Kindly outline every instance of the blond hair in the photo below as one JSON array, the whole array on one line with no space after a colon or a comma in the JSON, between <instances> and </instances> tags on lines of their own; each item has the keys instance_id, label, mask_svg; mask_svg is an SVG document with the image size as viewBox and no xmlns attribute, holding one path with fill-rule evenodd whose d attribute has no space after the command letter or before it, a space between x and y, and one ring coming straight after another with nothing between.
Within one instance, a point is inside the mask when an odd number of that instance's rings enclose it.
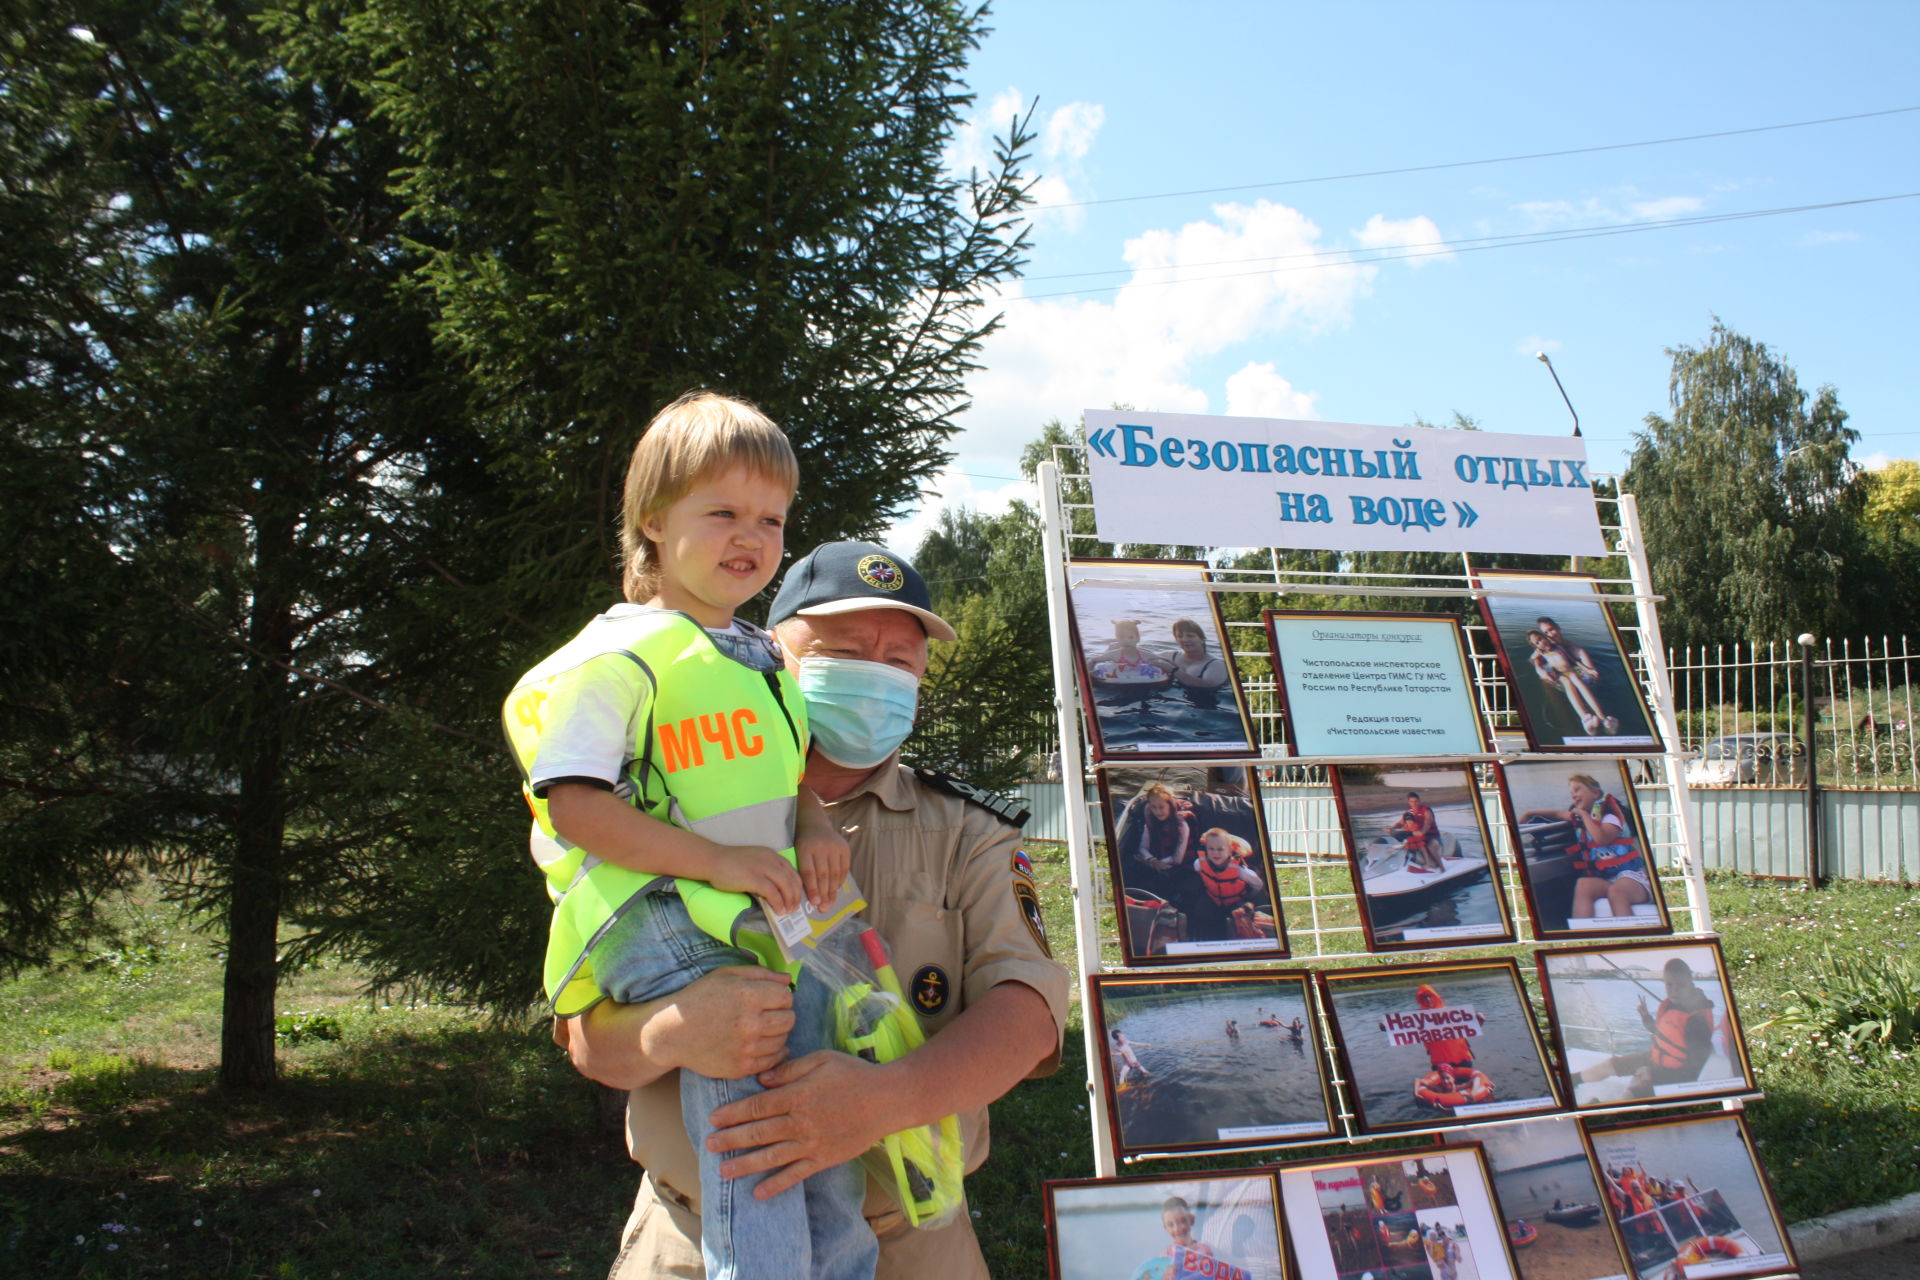
<instances>
[{"instance_id":1,"label":"blond hair","mask_svg":"<svg viewBox=\"0 0 1920 1280\"><path fill-rule=\"evenodd\" d=\"M629 602L642 603L659 593L661 570L656 544L644 534L643 525L685 495L704 478L738 467L785 487L790 493L797 488L798 465L787 435L753 404L741 399L709 391L693 391L679 397L656 413L634 448L624 484L620 528L624 596Z\"/></svg>"}]
</instances>

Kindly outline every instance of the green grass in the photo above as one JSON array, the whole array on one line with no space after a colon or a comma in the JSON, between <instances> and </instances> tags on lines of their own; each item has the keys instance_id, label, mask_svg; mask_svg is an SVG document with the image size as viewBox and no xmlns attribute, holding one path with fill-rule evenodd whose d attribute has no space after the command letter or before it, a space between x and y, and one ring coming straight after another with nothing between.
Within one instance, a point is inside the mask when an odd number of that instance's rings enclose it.
<instances>
[{"instance_id":1,"label":"green grass","mask_svg":"<svg viewBox=\"0 0 1920 1280\"><path fill-rule=\"evenodd\" d=\"M635 1179L616 1135L602 1128L595 1094L548 1043L544 1026L498 1026L454 1008L369 1002L352 971L320 967L291 977L280 1000L284 1086L269 1094L234 1094L215 1085L220 980L218 947L166 908L144 901L124 906L126 944L0 985L0 1274L54 1278L143 1276L313 1278L601 1276L610 1262ZM1765 1098L1749 1111L1789 1221L1920 1191L1920 1070L1910 1053L1843 1052L1809 1033L1754 1029L1777 1011L1825 945L1840 954L1920 948L1920 890L1845 883L1812 893L1796 885L1715 876L1710 891ZM993 1109L993 1156L968 1186L993 1274L1021 1278L1046 1274L1039 1182L1092 1174L1080 1009L1076 993L1060 1071L1023 1085ZM1054 950L1072 964L1072 911L1064 853L1055 845L1033 849ZM1162 1173L1254 1163L1257 1156L1146 1162L1128 1171ZM1343 921L1331 903L1322 923Z\"/></svg>"}]
</instances>

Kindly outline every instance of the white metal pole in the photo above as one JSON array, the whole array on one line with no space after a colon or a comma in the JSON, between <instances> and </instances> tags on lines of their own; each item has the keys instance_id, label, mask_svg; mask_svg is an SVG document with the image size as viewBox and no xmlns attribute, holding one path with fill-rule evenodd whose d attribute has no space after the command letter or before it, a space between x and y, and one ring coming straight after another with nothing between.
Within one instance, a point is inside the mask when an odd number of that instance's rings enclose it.
<instances>
[{"instance_id":1,"label":"white metal pole","mask_svg":"<svg viewBox=\"0 0 1920 1280\"><path fill-rule=\"evenodd\" d=\"M1036 473L1041 496L1041 526L1060 751L1060 765L1074 912L1074 927L1080 992L1087 992L1086 978L1102 970L1086 792L1079 699L1071 637L1067 573L1066 516L1060 493L1058 463L1047 461L1040 464ZM1116 1158L1108 1122L1105 1093L1097 1084L1104 1047L1099 1043L1096 1021L1083 1002L1082 1017L1088 1079L1088 1107L1096 1177L1112 1177L1116 1172Z\"/></svg>"},{"instance_id":2,"label":"white metal pole","mask_svg":"<svg viewBox=\"0 0 1920 1280\"><path fill-rule=\"evenodd\" d=\"M1713 933L1712 914L1706 891L1699 823L1691 805L1683 758L1684 745L1674 708L1674 700L1656 608L1651 601L1653 587L1635 497L1623 492L1618 497L1622 543L1636 600L1635 605L1644 662L1652 688L1654 711L1667 747L1664 757L1670 800L1686 852L1685 874L1689 907L1695 932Z\"/></svg>"}]
</instances>

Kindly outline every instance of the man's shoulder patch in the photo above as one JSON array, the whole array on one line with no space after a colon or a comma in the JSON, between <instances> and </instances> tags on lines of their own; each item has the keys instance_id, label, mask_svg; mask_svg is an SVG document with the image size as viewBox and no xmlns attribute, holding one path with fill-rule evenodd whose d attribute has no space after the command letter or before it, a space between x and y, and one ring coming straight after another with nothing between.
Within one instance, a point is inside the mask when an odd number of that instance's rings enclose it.
<instances>
[{"instance_id":1,"label":"man's shoulder patch","mask_svg":"<svg viewBox=\"0 0 1920 1280\"><path fill-rule=\"evenodd\" d=\"M948 774L916 766L913 772L922 783L936 790L961 798L987 810L1002 821L1016 828L1024 827L1030 816L1030 810L1022 798L1015 796L1001 796L982 790Z\"/></svg>"}]
</instances>

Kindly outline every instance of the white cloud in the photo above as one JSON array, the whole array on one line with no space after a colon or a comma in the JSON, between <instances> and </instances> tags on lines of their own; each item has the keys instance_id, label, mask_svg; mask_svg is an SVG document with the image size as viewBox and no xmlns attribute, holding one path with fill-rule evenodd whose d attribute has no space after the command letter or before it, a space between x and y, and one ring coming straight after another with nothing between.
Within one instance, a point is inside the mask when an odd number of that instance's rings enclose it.
<instances>
[{"instance_id":1,"label":"white cloud","mask_svg":"<svg viewBox=\"0 0 1920 1280\"><path fill-rule=\"evenodd\" d=\"M1645 197L1636 187L1626 186L1576 200L1527 201L1511 206L1515 211L1527 215L1541 230L1573 225L1602 224L1620 224L1676 218L1700 213L1706 209L1706 200L1696 196Z\"/></svg>"},{"instance_id":2,"label":"white cloud","mask_svg":"<svg viewBox=\"0 0 1920 1280\"><path fill-rule=\"evenodd\" d=\"M1861 237L1857 231L1839 231L1835 232L1814 230L1805 233L1801 239L1802 244L1808 246L1816 246L1839 243L1848 243L1860 241Z\"/></svg>"},{"instance_id":3,"label":"white cloud","mask_svg":"<svg viewBox=\"0 0 1920 1280\"><path fill-rule=\"evenodd\" d=\"M924 492L921 505L914 513L893 525L880 539L882 544L910 558L927 534L935 527L940 511L946 508L971 508L987 515L1003 514L1015 498L1037 507L1040 499L1036 487L1025 479L1003 480L965 473L958 463L949 466ZM1038 435L1038 425L1031 434Z\"/></svg>"},{"instance_id":4,"label":"white cloud","mask_svg":"<svg viewBox=\"0 0 1920 1280\"><path fill-rule=\"evenodd\" d=\"M1380 268L1316 255L1328 251L1320 229L1296 209L1264 201L1215 205L1212 218L1171 229L1148 229L1126 242L1122 255L1133 276L1110 293L1030 298L1019 285L1001 299L1006 323L982 349L982 369L968 380L974 407L963 420L967 433L958 446L970 456L1012 456L1053 417L1071 423L1080 411L1121 403L1143 410L1202 413L1214 408L1215 396L1194 382L1194 364L1241 344L1279 334L1313 334L1349 324L1354 303L1369 293ZM1259 397L1310 413L1312 398L1279 377L1242 370L1237 390L1226 388L1229 402ZM1039 281L1033 291L1046 294L1070 282Z\"/></svg>"},{"instance_id":5,"label":"white cloud","mask_svg":"<svg viewBox=\"0 0 1920 1280\"><path fill-rule=\"evenodd\" d=\"M1316 417L1313 394L1297 391L1287 379L1279 375L1271 362L1250 362L1226 379L1226 415L1235 416L1310 419Z\"/></svg>"},{"instance_id":6,"label":"white cloud","mask_svg":"<svg viewBox=\"0 0 1920 1280\"><path fill-rule=\"evenodd\" d=\"M1519 341L1515 347L1516 353L1531 358L1542 352L1551 355L1561 350L1562 344L1559 340L1544 338L1536 334L1530 334Z\"/></svg>"},{"instance_id":7,"label":"white cloud","mask_svg":"<svg viewBox=\"0 0 1920 1280\"><path fill-rule=\"evenodd\" d=\"M1418 269L1434 259L1455 257L1451 250L1439 247L1444 239L1437 225L1424 215L1394 221L1376 213L1360 228L1353 232L1354 240L1364 247L1372 249L1402 248L1428 251L1409 257L1410 264Z\"/></svg>"},{"instance_id":8,"label":"white cloud","mask_svg":"<svg viewBox=\"0 0 1920 1280\"><path fill-rule=\"evenodd\" d=\"M1628 203L1627 210L1632 217L1639 220L1662 220L1698 214L1705 208L1705 201L1699 197L1687 196L1672 196L1659 199Z\"/></svg>"}]
</instances>

